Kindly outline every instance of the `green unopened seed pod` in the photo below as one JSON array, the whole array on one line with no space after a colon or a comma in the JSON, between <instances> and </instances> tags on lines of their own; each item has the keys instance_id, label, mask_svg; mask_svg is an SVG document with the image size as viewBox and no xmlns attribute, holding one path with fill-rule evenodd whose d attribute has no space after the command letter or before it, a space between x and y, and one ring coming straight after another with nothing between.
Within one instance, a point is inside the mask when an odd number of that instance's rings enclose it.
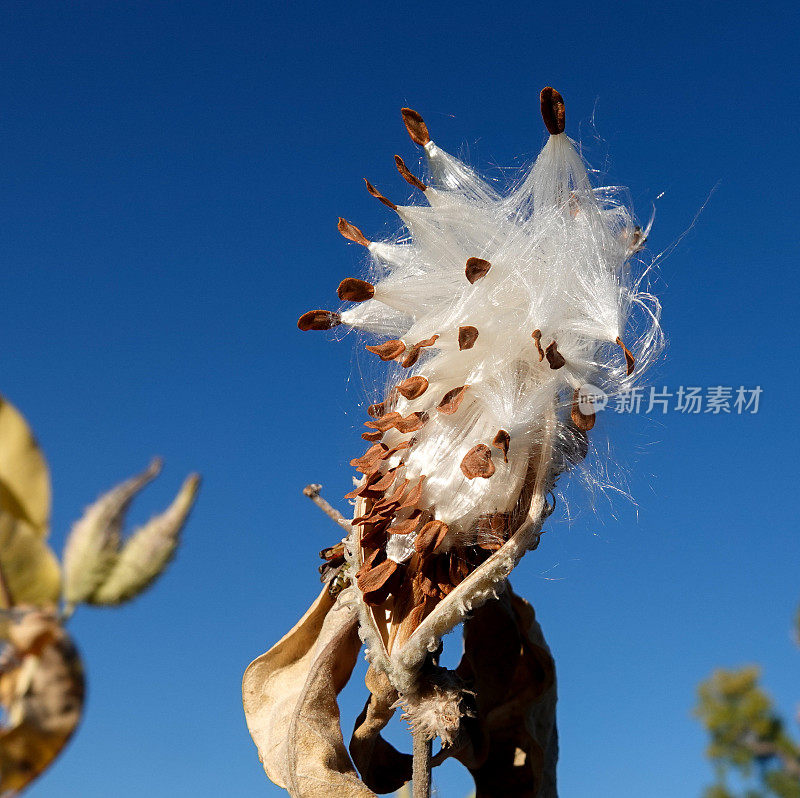
<instances>
[{"instance_id":1,"label":"green unopened seed pod","mask_svg":"<svg viewBox=\"0 0 800 798\"><path fill-rule=\"evenodd\" d=\"M88 603L102 605L114 605L129 600L142 592L156 580L172 558L178 545L181 531L194 504L200 483L200 475L193 474L186 479L175 499L166 511L152 519L133 534L122 549L108 576L89 598Z\"/></svg>"}]
</instances>

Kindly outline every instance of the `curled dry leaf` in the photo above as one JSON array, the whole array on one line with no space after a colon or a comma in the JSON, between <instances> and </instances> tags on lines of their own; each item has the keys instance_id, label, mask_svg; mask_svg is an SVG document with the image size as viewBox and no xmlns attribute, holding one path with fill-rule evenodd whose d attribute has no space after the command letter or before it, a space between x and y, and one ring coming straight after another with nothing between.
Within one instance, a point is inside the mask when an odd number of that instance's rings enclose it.
<instances>
[{"instance_id":1,"label":"curled dry leaf","mask_svg":"<svg viewBox=\"0 0 800 798\"><path fill-rule=\"evenodd\" d=\"M272 648L252 662L245 671L242 687L246 721L266 773L273 782L288 791L292 798L374 798L375 794L360 781L346 750L340 726L337 697L352 673L361 645L357 630L357 617L352 606L353 588L344 589L334 601L325 587L311 607L294 628Z\"/></svg>"},{"instance_id":2,"label":"curled dry leaf","mask_svg":"<svg viewBox=\"0 0 800 798\"><path fill-rule=\"evenodd\" d=\"M51 615L30 610L11 625L9 636L11 642L6 652L13 667L5 668L0 679L0 701L6 713L6 724L0 731L0 794L15 793L23 789L49 766L72 735L80 720L84 697L84 678L81 660L71 639Z\"/></svg>"},{"instance_id":3,"label":"curled dry leaf","mask_svg":"<svg viewBox=\"0 0 800 798\"><path fill-rule=\"evenodd\" d=\"M69 606L87 600L108 576L116 560L119 551L122 528L127 510L135 496L161 472L161 459L155 458L146 470L114 487L86 509L82 518L73 525L66 542L63 554L64 580L64 600Z\"/></svg>"},{"instance_id":4,"label":"curled dry leaf","mask_svg":"<svg viewBox=\"0 0 800 798\"><path fill-rule=\"evenodd\" d=\"M163 571L174 555L180 539L180 533L193 506L199 489L200 477L194 473L186 479L176 497L166 511L155 517L131 535L115 562L108 576L88 599L91 604L112 605L131 599L146 589Z\"/></svg>"}]
</instances>

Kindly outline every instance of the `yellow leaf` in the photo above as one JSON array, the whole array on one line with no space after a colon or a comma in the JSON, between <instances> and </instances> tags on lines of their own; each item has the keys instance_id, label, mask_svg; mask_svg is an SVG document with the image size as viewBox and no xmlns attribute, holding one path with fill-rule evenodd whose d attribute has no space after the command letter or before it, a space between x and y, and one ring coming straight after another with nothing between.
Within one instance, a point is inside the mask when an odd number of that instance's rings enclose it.
<instances>
[{"instance_id":1,"label":"yellow leaf","mask_svg":"<svg viewBox=\"0 0 800 798\"><path fill-rule=\"evenodd\" d=\"M48 467L41 451L26 421L16 408L0 396L0 508L14 517L24 519L43 538L47 536L50 511L51 493Z\"/></svg>"},{"instance_id":2,"label":"yellow leaf","mask_svg":"<svg viewBox=\"0 0 800 798\"><path fill-rule=\"evenodd\" d=\"M0 511L0 563L7 587L15 605L26 604L38 606L54 605L58 600L60 589L60 570L58 561L49 547L41 537L38 530L29 523L6 512ZM0 606L5 603L0 596Z\"/></svg>"}]
</instances>

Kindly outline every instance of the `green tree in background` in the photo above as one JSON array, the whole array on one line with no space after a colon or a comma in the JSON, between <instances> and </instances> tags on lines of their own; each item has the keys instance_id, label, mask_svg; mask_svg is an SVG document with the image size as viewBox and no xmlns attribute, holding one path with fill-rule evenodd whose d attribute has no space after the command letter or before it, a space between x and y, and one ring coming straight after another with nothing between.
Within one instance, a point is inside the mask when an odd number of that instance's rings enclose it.
<instances>
[{"instance_id":1,"label":"green tree in background","mask_svg":"<svg viewBox=\"0 0 800 798\"><path fill-rule=\"evenodd\" d=\"M791 735L768 694L759 686L760 670L756 665L733 670L718 669L699 686L695 713L711 736L707 754L714 766L718 781L704 792L704 798L765 798L800 798L800 745ZM744 786L744 793L731 792L727 778L733 771ZM796 619L796 635L800 643L800 612Z\"/></svg>"}]
</instances>

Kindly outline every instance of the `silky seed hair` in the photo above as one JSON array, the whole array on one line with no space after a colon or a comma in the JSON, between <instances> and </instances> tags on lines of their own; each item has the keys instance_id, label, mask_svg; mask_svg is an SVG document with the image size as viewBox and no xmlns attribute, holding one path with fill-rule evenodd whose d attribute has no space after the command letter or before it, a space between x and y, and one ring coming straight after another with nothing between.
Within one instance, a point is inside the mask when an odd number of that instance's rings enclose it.
<instances>
[{"instance_id":1,"label":"silky seed hair","mask_svg":"<svg viewBox=\"0 0 800 798\"><path fill-rule=\"evenodd\" d=\"M366 180L366 190L398 216L405 231L393 241L373 242L353 223L339 218L340 234L369 251L369 280L349 276L339 285L338 296L346 304L337 311L313 310L300 317L299 329L328 329L341 325L370 334L369 353L394 367L395 374L382 404L371 406L364 436L371 448L351 463L363 476L351 495L367 511L355 519L364 556L357 583L367 602L375 604L401 595L404 582L419 585L410 604L441 598L477 564L502 545L519 521L513 516L531 476L531 465L547 434L554 440L550 480L585 456L595 417L579 404L580 387L594 384L610 395L629 389L661 347L658 300L641 289L647 270L637 257L650 231L637 225L620 189L592 187L584 162L566 132L565 106L561 95L549 86L541 92L541 113L550 138L523 180L501 195L471 168L435 145L421 114L407 108L400 112L410 137L423 150L429 173L424 179L415 176L402 158L395 156L398 172L416 191L420 203L399 206ZM430 562L437 557L436 574L430 576ZM555 407L557 430L550 428Z\"/></svg>"}]
</instances>

